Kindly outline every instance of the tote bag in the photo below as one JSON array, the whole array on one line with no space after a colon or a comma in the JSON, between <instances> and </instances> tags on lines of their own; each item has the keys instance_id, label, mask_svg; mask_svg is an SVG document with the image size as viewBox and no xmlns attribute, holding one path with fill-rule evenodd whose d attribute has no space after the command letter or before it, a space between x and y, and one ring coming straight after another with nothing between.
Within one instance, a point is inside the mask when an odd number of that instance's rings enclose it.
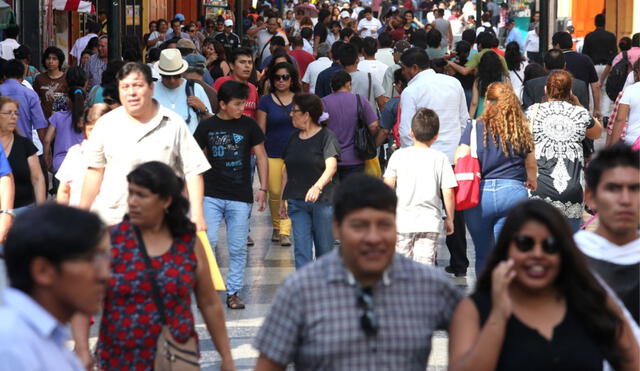
<instances>
[{"instance_id":1,"label":"tote bag","mask_svg":"<svg viewBox=\"0 0 640 371\"><path fill-rule=\"evenodd\" d=\"M470 137L470 153L462 158L459 158L455 166L454 171L458 185L455 196L455 210L464 210L478 206L480 199L480 192L481 170L480 163L477 156L477 145L476 120L471 120L472 127Z\"/></svg>"}]
</instances>

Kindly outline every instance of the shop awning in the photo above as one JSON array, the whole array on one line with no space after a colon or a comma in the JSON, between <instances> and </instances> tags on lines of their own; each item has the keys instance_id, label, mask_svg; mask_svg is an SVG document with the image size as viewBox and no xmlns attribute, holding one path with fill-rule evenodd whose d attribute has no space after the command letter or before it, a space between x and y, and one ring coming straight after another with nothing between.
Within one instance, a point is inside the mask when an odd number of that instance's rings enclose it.
<instances>
[{"instance_id":1,"label":"shop awning","mask_svg":"<svg viewBox=\"0 0 640 371\"><path fill-rule=\"evenodd\" d=\"M72 11L84 13L95 13L95 7L91 1L79 0L53 0L53 9L55 10Z\"/></svg>"}]
</instances>

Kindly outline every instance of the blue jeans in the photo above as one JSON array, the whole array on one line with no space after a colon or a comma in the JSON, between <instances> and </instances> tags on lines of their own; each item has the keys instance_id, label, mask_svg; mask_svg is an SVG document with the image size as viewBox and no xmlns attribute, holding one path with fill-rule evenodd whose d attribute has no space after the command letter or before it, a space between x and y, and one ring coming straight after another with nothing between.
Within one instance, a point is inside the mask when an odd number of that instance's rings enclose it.
<instances>
[{"instance_id":1,"label":"blue jeans","mask_svg":"<svg viewBox=\"0 0 640 371\"><path fill-rule=\"evenodd\" d=\"M333 235L332 228L333 208L330 203L318 202L312 203L301 200L288 199L288 214L291 220L294 246L294 257L296 269L299 269L306 264L314 260L313 253L313 247L315 244L315 254L316 258L330 251L333 247Z\"/></svg>"},{"instance_id":2,"label":"blue jeans","mask_svg":"<svg viewBox=\"0 0 640 371\"><path fill-rule=\"evenodd\" d=\"M237 201L232 201L209 197L204 197L204 215L208 227L207 231L207 235L211 245L215 250L217 242L217 235L220 224L224 218L226 226L227 238L227 245L229 253L229 269L226 284L228 294L234 294L242 289L244 281L244 275L247 259L247 239L249 228L249 215L253 204Z\"/></svg>"},{"instance_id":3,"label":"blue jeans","mask_svg":"<svg viewBox=\"0 0 640 371\"><path fill-rule=\"evenodd\" d=\"M475 247L475 262L476 276L480 275L485 264L486 259L498 238L502 227L511 208L520 202L528 199L528 194L523 181L508 179L489 179L481 181L480 190L480 204L474 208L464 210L464 217Z\"/></svg>"}]
</instances>

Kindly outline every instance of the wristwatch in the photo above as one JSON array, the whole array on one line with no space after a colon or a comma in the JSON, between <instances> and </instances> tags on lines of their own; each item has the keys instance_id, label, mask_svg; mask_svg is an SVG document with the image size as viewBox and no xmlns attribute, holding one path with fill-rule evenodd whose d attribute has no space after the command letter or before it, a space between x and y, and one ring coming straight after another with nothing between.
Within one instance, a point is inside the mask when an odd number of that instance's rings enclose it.
<instances>
[{"instance_id":1,"label":"wristwatch","mask_svg":"<svg viewBox=\"0 0 640 371\"><path fill-rule=\"evenodd\" d=\"M7 214L12 217L15 218L16 215L13 209L2 209L1 211L0 209L0 214L5 213L3 214Z\"/></svg>"}]
</instances>

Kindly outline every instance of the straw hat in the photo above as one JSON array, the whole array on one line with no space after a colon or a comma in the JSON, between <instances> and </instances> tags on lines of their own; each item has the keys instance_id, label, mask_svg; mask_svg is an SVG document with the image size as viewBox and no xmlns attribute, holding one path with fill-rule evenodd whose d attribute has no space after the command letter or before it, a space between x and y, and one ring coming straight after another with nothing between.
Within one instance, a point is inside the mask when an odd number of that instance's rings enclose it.
<instances>
[{"instance_id":1,"label":"straw hat","mask_svg":"<svg viewBox=\"0 0 640 371\"><path fill-rule=\"evenodd\" d=\"M162 75L171 76L181 74L186 71L188 67L188 63L183 59L179 50L177 49L165 49L160 53L160 58L155 67L159 74Z\"/></svg>"}]
</instances>

